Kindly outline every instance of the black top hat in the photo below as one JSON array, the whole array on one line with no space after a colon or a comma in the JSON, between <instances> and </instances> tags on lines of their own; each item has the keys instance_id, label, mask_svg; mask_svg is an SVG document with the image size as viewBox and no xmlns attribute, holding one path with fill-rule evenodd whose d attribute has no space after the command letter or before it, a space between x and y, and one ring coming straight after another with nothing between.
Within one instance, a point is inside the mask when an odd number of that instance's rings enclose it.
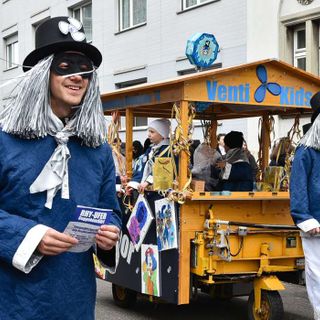
<instances>
[{"instance_id":1,"label":"black top hat","mask_svg":"<svg viewBox=\"0 0 320 320\"><path fill-rule=\"evenodd\" d=\"M312 124L313 122L318 115L319 115L320 111L320 91L316 93L315 93L310 100L310 105L312 109L313 113L311 119Z\"/></svg>"},{"instance_id":2,"label":"black top hat","mask_svg":"<svg viewBox=\"0 0 320 320\"><path fill-rule=\"evenodd\" d=\"M313 111L313 112L320 108L320 91L316 93L315 93L310 100L310 105Z\"/></svg>"},{"instance_id":3,"label":"black top hat","mask_svg":"<svg viewBox=\"0 0 320 320\"><path fill-rule=\"evenodd\" d=\"M27 71L42 59L52 54L59 52L71 50L74 51L78 51L86 55L92 60L96 68L102 63L102 56L99 50L92 45L87 43L82 23L79 21L73 18L61 16L62 17L57 17L44 21L36 30L35 40L36 44L36 49L29 54L25 59L23 63L23 71Z\"/></svg>"}]
</instances>

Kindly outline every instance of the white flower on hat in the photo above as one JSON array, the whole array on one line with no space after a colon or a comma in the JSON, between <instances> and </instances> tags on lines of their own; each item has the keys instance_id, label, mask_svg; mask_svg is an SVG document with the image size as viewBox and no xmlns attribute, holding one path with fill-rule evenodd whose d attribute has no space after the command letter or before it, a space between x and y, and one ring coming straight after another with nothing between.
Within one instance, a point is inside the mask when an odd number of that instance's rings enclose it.
<instances>
[{"instance_id":1,"label":"white flower on hat","mask_svg":"<svg viewBox=\"0 0 320 320\"><path fill-rule=\"evenodd\" d=\"M59 26L59 30L65 35L67 35L69 33L74 40L80 42L78 41L83 41L86 37L84 33L79 31L82 27L82 23L76 19L72 18L69 17L68 19L69 23L68 23L64 21L60 21L58 25Z\"/></svg>"}]
</instances>

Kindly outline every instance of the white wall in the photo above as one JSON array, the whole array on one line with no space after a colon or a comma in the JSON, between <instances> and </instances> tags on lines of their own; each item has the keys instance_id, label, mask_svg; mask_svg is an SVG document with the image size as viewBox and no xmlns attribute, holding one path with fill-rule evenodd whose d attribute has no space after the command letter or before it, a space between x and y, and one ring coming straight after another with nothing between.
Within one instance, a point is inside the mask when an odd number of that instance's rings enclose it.
<instances>
[{"instance_id":1,"label":"white wall","mask_svg":"<svg viewBox=\"0 0 320 320\"><path fill-rule=\"evenodd\" d=\"M281 0L280 16L285 16L294 15L298 13L302 15L308 14L308 13L313 11L315 9L319 8L320 4L320 0L313 0L313 2L308 5L302 5L296 0Z\"/></svg>"},{"instance_id":2,"label":"white wall","mask_svg":"<svg viewBox=\"0 0 320 320\"><path fill-rule=\"evenodd\" d=\"M254 61L269 58L278 58L279 54L278 42L279 32L278 21L280 0L247 0L247 61Z\"/></svg>"}]
</instances>

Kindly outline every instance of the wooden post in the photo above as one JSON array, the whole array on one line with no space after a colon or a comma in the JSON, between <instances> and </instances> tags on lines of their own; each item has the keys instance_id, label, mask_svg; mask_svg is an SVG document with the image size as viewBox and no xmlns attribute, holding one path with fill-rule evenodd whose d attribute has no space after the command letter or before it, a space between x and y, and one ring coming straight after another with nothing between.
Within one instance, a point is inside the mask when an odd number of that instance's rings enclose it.
<instances>
[{"instance_id":1,"label":"wooden post","mask_svg":"<svg viewBox=\"0 0 320 320\"><path fill-rule=\"evenodd\" d=\"M180 154L179 169L179 189L182 189L186 183L188 179L188 169L187 171L189 159L188 158L188 154L184 151L183 150ZM181 124L183 132L183 134L186 138L188 135L188 115L189 111L188 106L188 101L181 101L180 106Z\"/></svg>"},{"instance_id":2,"label":"wooden post","mask_svg":"<svg viewBox=\"0 0 320 320\"><path fill-rule=\"evenodd\" d=\"M132 109L128 108L126 110L126 167L127 177L130 179L132 176L132 158L133 140L133 129L132 131L133 125L133 113Z\"/></svg>"},{"instance_id":3,"label":"wooden post","mask_svg":"<svg viewBox=\"0 0 320 320\"><path fill-rule=\"evenodd\" d=\"M212 119L211 122L211 131L210 133L211 147L215 149L217 146L217 129L218 123L216 119Z\"/></svg>"},{"instance_id":4,"label":"wooden post","mask_svg":"<svg viewBox=\"0 0 320 320\"><path fill-rule=\"evenodd\" d=\"M178 295L178 304L184 304L189 303L190 277L190 236L187 230L185 230L185 219L186 213L184 208L185 204L180 206L180 237L179 260L179 272ZM183 151L180 153L179 170L179 189L181 190L187 182L188 178L188 166L189 164L187 152ZM188 116L189 110L188 101L181 101L180 106L181 123L184 137L187 137L188 133Z\"/></svg>"}]
</instances>

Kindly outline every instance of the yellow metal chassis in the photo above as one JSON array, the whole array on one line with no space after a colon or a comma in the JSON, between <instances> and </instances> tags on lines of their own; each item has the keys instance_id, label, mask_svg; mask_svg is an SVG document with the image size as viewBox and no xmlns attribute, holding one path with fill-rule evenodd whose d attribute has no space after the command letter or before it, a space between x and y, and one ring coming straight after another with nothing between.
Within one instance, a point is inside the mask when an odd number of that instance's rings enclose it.
<instances>
[{"instance_id":1,"label":"yellow metal chassis","mask_svg":"<svg viewBox=\"0 0 320 320\"><path fill-rule=\"evenodd\" d=\"M274 274L299 270L296 260L304 257L298 230L280 230L252 228L247 228L245 235L239 235L239 227L216 224L220 220L236 221L244 223L294 225L289 212L289 196L287 192L272 193L268 192L239 192L226 196L213 196L209 193L194 193L193 197L180 207L180 261L179 284L179 304L189 303L189 292L190 274L197 276L203 284L212 285L222 282L214 280L216 276L227 275L233 275L233 279L236 279L235 275L239 275L239 280L244 275L253 275L254 279L255 305L257 311L260 307L261 290L281 290L285 288ZM190 255L197 262L190 268ZM223 251L228 249L233 256L224 256ZM227 244L222 238L227 235Z\"/></svg>"}]
</instances>

